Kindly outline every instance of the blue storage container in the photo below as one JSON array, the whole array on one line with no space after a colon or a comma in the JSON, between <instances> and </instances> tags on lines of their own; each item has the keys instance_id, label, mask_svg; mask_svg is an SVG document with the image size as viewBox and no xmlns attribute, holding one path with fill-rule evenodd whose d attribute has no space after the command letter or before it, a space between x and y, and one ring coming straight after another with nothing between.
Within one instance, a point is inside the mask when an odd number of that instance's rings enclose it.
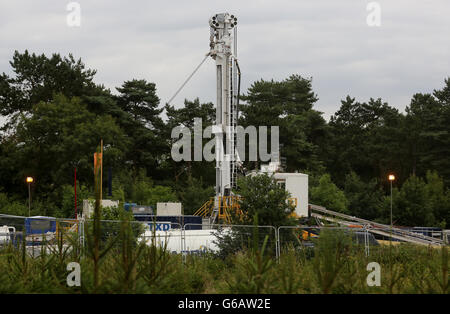
<instances>
[{"instance_id":1,"label":"blue storage container","mask_svg":"<svg viewBox=\"0 0 450 314\"><path fill-rule=\"evenodd\" d=\"M29 217L25 218L25 226L26 234L44 234L48 232L56 232L56 220L54 217L36 216L32 216L34 217Z\"/></svg>"},{"instance_id":2,"label":"blue storage container","mask_svg":"<svg viewBox=\"0 0 450 314\"><path fill-rule=\"evenodd\" d=\"M188 216L184 216L184 219L183 226L185 226L185 230L201 230L202 228L202 217L200 216L194 216L190 215Z\"/></svg>"},{"instance_id":3,"label":"blue storage container","mask_svg":"<svg viewBox=\"0 0 450 314\"><path fill-rule=\"evenodd\" d=\"M135 203L124 203L124 208L126 211L130 211L132 207L138 205Z\"/></svg>"}]
</instances>

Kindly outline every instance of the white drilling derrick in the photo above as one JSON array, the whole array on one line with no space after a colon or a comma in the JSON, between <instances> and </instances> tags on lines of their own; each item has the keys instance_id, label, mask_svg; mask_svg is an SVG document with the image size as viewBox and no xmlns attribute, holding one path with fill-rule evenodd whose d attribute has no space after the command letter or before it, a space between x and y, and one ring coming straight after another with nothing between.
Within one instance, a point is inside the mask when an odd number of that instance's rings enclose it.
<instances>
[{"instance_id":1,"label":"white drilling derrick","mask_svg":"<svg viewBox=\"0 0 450 314\"><path fill-rule=\"evenodd\" d=\"M218 201L224 196L230 196L232 193L232 188L236 187L237 163L240 159L237 155L236 142L236 129L238 117L238 103L240 79L240 75L239 66L237 60L237 30L236 28L237 20L236 16L226 13L217 14L210 18L209 22L211 34L210 39L210 55L216 62L217 97L216 110L216 125L213 126L213 133L215 134L216 142L215 148L216 152L216 196L215 208L218 208ZM217 214L213 218L214 221Z\"/></svg>"}]
</instances>

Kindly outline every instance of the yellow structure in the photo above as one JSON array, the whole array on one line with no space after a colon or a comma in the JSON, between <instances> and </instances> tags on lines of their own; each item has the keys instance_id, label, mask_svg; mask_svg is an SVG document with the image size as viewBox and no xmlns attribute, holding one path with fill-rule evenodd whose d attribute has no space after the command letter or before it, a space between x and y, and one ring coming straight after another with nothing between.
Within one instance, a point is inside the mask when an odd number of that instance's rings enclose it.
<instances>
[{"instance_id":1,"label":"yellow structure","mask_svg":"<svg viewBox=\"0 0 450 314\"><path fill-rule=\"evenodd\" d=\"M73 232L77 233L78 231L78 220L57 220L56 223L56 234L61 233L66 234L64 233Z\"/></svg>"},{"instance_id":2,"label":"yellow structure","mask_svg":"<svg viewBox=\"0 0 450 314\"><path fill-rule=\"evenodd\" d=\"M217 200L218 216L219 222L231 223L231 218L232 213L241 217L245 214L240 210L240 202L242 198L239 196L234 195L232 196L219 196ZM205 218L212 216L215 206L215 199L216 198L212 197L199 208L194 214L194 216L201 216ZM297 198L289 198L288 201L294 208L296 207L298 202Z\"/></svg>"},{"instance_id":3,"label":"yellow structure","mask_svg":"<svg viewBox=\"0 0 450 314\"><path fill-rule=\"evenodd\" d=\"M217 202L218 216L219 222L231 223L232 212L238 215L243 215L242 210L241 212L239 202L241 197L232 195L234 196L220 196L217 198ZM194 213L195 216L210 217L213 213L215 205L215 198L213 197L205 203L204 203L202 207Z\"/></svg>"}]
</instances>

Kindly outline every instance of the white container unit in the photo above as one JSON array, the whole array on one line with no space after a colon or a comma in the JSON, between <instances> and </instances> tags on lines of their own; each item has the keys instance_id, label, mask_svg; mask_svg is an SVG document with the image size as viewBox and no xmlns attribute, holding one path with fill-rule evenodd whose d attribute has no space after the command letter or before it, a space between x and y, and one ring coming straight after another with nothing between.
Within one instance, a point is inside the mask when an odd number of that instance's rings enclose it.
<instances>
[{"instance_id":1,"label":"white container unit","mask_svg":"<svg viewBox=\"0 0 450 314\"><path fill-rule=\"evenodd\" d=\"M182 209L182 205L181 203L167 202L163 203L158 201L157 206L157 216L179 216L183 215Z\"/></svg>"},{"instance_id":2,"label":"white container unit","mask_svg":"<svg viewBox=\"0 0 450 314\"><path fill-rule=\"evenodd\" d=\"M279 172L273 174L276 181L280 184L284 185L286 190L291 194L291 198L295 198L297 204L295 209L295 213L300 217L304 217L308 216L308 175L301 173L283 173Z\"/></svg>"},{"instance_id":3,"label":"white container unit","mask_svg":"<svg viewBox=\"0 0 450 314\"><path fill-rule=\"evenodd\" d=\"M93 219L93 216L95 204L95 200L91 199L86 199L88 200L83 200L83 218L88 219ZM102 201L101 199L101 205L103 209L114 208L118 208L119 206L119 200L116 201L112 200L103 199Z\"/></svg>"},{"instance_id":4,"label":"white container unit","mask_svg":"<svg viewBox=\"0 0 450 314\"><path fill-rule=\"evenodd\" d=\"M218 251L218 246L213 242L217 241L217 237L215 235L216 230L211 229L205 230L191 230L171 229L168 231L157 231L153 232L150 230L146 230L138 239L138 241L145 241L146 245L151 245L154 240L157 247L163 247L165 244L168 251L174 253L198 253L210 251L214 252Z\"/></svg>"}]
</instances>

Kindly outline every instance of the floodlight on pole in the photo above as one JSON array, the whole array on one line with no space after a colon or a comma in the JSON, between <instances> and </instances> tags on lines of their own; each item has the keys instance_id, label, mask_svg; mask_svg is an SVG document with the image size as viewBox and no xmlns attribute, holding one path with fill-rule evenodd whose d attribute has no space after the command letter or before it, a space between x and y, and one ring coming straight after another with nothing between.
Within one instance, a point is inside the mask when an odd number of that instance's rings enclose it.
<instances>
[{"instance_id":1,"label":"floodlight on pole","mask_svg":"<svg viewBox=\"0 0 450 314\"><path fill-rule=\"evenodd\" d=\"M29 216L31 216L31 184L34 180L33 177L28 177L27 176L26 181L28 184L29 203Z\"/></svg>"},{"instance_id":2,"label":"floodlight on pole","mask_svg":"<svg viewBox=\"0 0 450 314\"><path fill-rule=\"evenodd\" d=\"M390 195L391 193L390 200L390 223L391 229L392 231L393 223L393 205L392 188L392 183L395 179L395 175L393 174L389 174L388 179L390 182Z\"/></svg>"}]
</instances>

